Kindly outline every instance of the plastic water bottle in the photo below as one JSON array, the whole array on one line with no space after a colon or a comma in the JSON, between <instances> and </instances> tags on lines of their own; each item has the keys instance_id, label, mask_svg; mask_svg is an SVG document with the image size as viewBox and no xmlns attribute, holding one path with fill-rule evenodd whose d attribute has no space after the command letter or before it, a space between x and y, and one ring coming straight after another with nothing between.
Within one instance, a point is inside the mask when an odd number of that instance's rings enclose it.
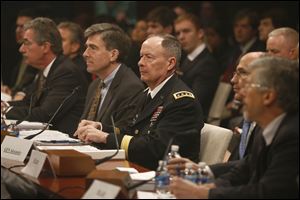
<instances>
[{"instance_id":1,"label":"plastic water bottle","mask_svg":"<svg viewBox=\"0 0 300 200\"><path fill-rule=\"evenodd\" d=\"M200 184L204 184L209 182L210 176L207 168L208 168L207 164L204 162L199 162L198 165L199 165L198 172L198 178L197 183Z\"/></svg>"},{"instance_id":2,"label":"plastic water bottle","mask_svg":"<svg viewBox=\"0 0 300 200\"><path fill-rule=\"evenodd\" d=\"M179 148L179 146L177 145L172 145L171 148L171 150L168 154L167 158L167 162L170 162L168 161L174 158L179 158L181 157L179 153L178 154ZM179 176L180 176L181 170L180 172L180 168L176 169L176 175Z\"/></svg>"},{"instance_id":3,"label":"plastic water bottle","mask_svg":"<svg viewBox=\"0 0 300 200\"><path fill-rule=\"evenodd\" d=\"M158 198L165 199L163 198L167 198L168 194L169 194L168 189L170 182L170 175L168 171L167 170L166 165L166 161L159 160L159 165L156 172L155 183L155 187L157 195L158 193Z\"/></svg>"},{"instance_id":4,"label":"plastic water bottle","mask_svg":"<svg viewBox=\"0 0 300 200\"><path fill-rule=\"evenodd\" d=\"M192 182L197 183L197 177L198 179L197 173L193 168L193 164L191 163L186 163L185 166L184 175L184 179L188 180Z\"/></svg>"},{"instance_id":5,"label":"plastic water bottle","mask_svg":"<svg viewBox=\"0 0 300 200\"><path fill-rule=\"evenodd\" d=\"M167 159L168 161L173 158L180 158L181 157L179 153L178 154L179 150L179 146L177 145L172 145L171 148L171 150L168 154L168 158Z\"/></svg>"}]
</instances>

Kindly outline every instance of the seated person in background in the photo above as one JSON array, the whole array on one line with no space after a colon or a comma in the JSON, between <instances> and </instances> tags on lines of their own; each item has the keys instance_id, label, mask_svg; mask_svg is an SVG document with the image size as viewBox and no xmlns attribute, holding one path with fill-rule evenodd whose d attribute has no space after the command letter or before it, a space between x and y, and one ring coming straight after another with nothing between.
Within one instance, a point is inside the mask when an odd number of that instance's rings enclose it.
<instances>
[{"instance_id":1,"label":"seated person in background","mask_svg":"<svg viewBox=\"0 0 300 200\"><path fill-rule=\"evenodd\" d=\"M52 121L52 128L67 133L73 133L76 129L78 123L84 107L85 94L87 87L87 83L78 66L77 66L69 59L61 55L62 51L62 44L61 37L55 23L50 18L37 18L24 25L25 30L23 43L20 48L20 52L23 54L26 63L33 66L39 70L38 78L36 80L32 85L32 89L22 101L9 102L9 105L13 107L6 113L6 118L10 119L34 121L44 122L48 122L55 112L66 98L73 92L76 87L80 86L79 90L68 99L61 108L61 109ZM2 102L1 107L5 104Z\"/></svg>"},{"instance_id":2,"label":"seated person in background","mask_svg":"<svg viewBox=\"0 0 300 200\"><path fill-rule=\"evenodd\" d=\"M219 67L216 60L207 48L204 42L204 32L203 28L200 24L199 19L195 15L189 14L178 17L175 21L175 30L176 36L182 46L183 51L187 54L184 58L182 63L180 66L180 70L182 73L180 77L192 90L196 96L200 103L203 109L203 113L206 121L208 114L209 110L216 90L219 82L219 78L221 73L221 67Z\"/></svg>"},{"instance_id":3,"label":"seated person in background","mask_svg":"<svg viewBox=\"0 0 300 200\"><path fill-rule=\"evenodd\" d=\"M173 178L170 185L171 192L178 198L251 198L255 199L262 198L298 198L298 192L297 177L299 173L299 126L298 122L299 118L299 63L280 58L272 57L262 57L251 63L250 74L243 89L244 97L244 112L248 120L256 121L263 131L255 139L252 150L251 155L241 161L229 172L216 179L214 183L209 184L197 185L177 177Z\"/></svg>"},{"instance_id":4,"label":"seated person in background","mask_svg":"<svg viewBox=\"0 0 300 200\"><path fill-rule=\"evenodd\" d=\"M92 75L91 74L87 72L87 66L85 61L82 55L82 53L84 42L83 30L81 28L78 24L71 22L62 22L57 26L62 38L62 42L63 54L68 57L79 67L86 78L88 83L90 83L92 79Z\"/></svg>"},{"instance_id":5,"label":"seated person in background","mask_svg":"<svg viewBox=\"0 0 300 200\"><path fill-rule=\"evenodd\" d=\"M87 39L86 44L87 48L83 54L87 62L87 71L98 76L90 85L88 91L84 111L81 119L85 119L80 124L82 125L89 122L86 120L96 121L111 126L111 115L113 115L116 125L120 127L126 127L130 120L134 117L133 112L135 106L134 105L137 95L144 89L144 85L142 83L129 67L123 64L130 46L130 39L121 28L116 25L105 23L91 25L85 32L85 35Z\"/></svg>"},{"instance_id":6,"label":"seated person in background","mask_svg":"<svg viewBox=\"0 0 300 200\"><path fill-rule=\"evenodd\" d=\"M299 55L297 49L297 47L299 43L299 33L295 30L291 28L285 27L281 28L275 29L273 31L269 33L267 41L267 52L271 55L282 57L293 60L297 59Z\"/></svg>"},{"instance_id":7,"label":"seated person in background","mask_svg":"<svg viewBox=\"0 0 300 200\"><path fill-rule=\"evenodd\" d=\"M141 80L145 82L149 88L140 94L142 98L137 105L136 114L134 118L127 128L119 131L117 135L121 148L125 150L127 159L130 161L153 170L157 168L159 160L163 159L163 156L170 139L178 133L182 134L174 138L174 143L180 146L180 154L196 162L198 161L200 145L200 131L204 125L201 107L197 100L189 88L175 75L175 71L180 61L181 53L181 48L179 43L172 35L152 35L143 44L140 53L141 57L139 64L141 76ZM116 147L113 135L106 133L113 131L103 124L103 130L97 130L97 124L90 123L83 125L80 124L75 134L82 140L86 142L92 142L101 143L104 148L114 148Z\"/></svg>"},{"instance_id":8,"label":"seated person in background","mask_svg":"<svg viewBox=\"0 0 300 200\"><path fill-rule=\"evenodd\" d=\"M259 39L264 42L266 42L268 37L268 34L275 29L282 27L288 26L289 24L288 16L286 12L281 8L272 8L262 13L262 16L261 16L258 28L259 34Z\"/></svg>"},{"instance_id":9,"label":"seated person in background","mask_svg":"<svg viewBox=\"0 0 300 200\"><path fill-rule=\"evenodd\" d=\"M26 94L26 88L33 82L36 75L38 71L37 69L25 63L25 59L20 52L16 52L19 48L23 41L24 31L24 25L35 17L35 11L28 9L24 9L19 12L16 21L16 26L15 33L17 43L16 48L13 53L16 59L11 59L10 62L13 62L12 66L6 66L12 68L12 75L7 77L11 77L10 83L6 83L9 85L1 85L1 91L8 94L12 96L13 100L22 100ZM1 69L1 72L6 71L6 69ZM4 58L4 63L6 63L5 60L7 58Z\"/></svg>"}]
</instances>

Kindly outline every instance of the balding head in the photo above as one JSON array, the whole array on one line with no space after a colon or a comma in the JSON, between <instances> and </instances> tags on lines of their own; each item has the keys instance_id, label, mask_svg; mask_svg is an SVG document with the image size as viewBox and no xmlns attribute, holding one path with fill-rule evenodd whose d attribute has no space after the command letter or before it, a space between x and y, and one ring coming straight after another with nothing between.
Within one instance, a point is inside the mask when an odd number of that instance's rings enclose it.
<instances>
[{"instance_id":1,"label":"balding head","mask_svg":"<svg viewBox=\"0 0 300 200\"><path fill-rule=\"evenodd\" d=\"M249 72L249 64L258 58L263 56L267 54L263 52L251 52L249 53L248 53L243 56L242 56L236 69L236 71L232 79L231 80L235 94L234 98L239 101L243 100L242 99L242 95L240 94L240 90L244 85L244 81L247 76L248 76Z\"/></svg>"},{"instance_id":2,"label":"balding head","mask_svg":"<svg viewBox=\"0 0 300 200\"><path fill-rule=\"evenodd\" d=\"M298 55L297 56L296 48L299 42L299 35L297 31L291 28L285 27L284 28L280 28L276 29L269 33L267 43L267 52L270 54L275 56L287 58L292 60L297 59Z\"/></svg>"}]
</instances>

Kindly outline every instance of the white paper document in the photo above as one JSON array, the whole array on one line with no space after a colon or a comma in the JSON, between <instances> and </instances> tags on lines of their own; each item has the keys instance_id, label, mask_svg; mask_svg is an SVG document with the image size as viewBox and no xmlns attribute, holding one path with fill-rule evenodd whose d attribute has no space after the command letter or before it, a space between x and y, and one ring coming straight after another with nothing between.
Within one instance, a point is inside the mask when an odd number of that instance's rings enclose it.
<instances>
[{"instance_id":1,"label":"white paper document","mask_svg":"<svg viewBox=\"0 0 300 200\"><path fill-rule=\"evenodd\" d=\"M29 161L25 167L20 171L23 173L29 175L33 177L38 178L39 175L44 165L45 161L47 157L47 154L34 150L33 149L29 160Z\"/></svg>"},{"instance_id":2,"label":"white paper document","mask_svg":"<svg viewBox=\"0 0 300 200\"><path fill-rule=\"evenodd\" d=\"M138 173L138 172L135 168L123 167L116 167L117 170L124 172L128 172L130 174Z\"/></svg>"},{"instance_id":3,"label":"white paper document","mask_svg":"<svg viewBox=\"0 0 300 200\"><path fill-rule=\"evenodd\" d=\"M112 199L116 198L118 194L121 189L120 187L115 185L98 180L95 180L87 191L82 198L83 199Z\"/></svg>"},{"instance_id":4,"label":"white paper document","mask_svg":"<svg viewBox=\"0 0 300 200\"><path fill-rule=\"evenodd\" d=\"M71 138L70 139L69 135L55 130L45 130L44 132L38 135L31 139L32 140L34 141L39 140L49 141L54 140L63 140L78 141L77 139ZM42 130L28 130L24 131L20 131L19 137L22 138L24 138L30 135L32 135L37 133L41 131Z\"/></svg>"},{"instance_id":5,"label":"white paper document","mask_svg":"<svg viewBox=\"0 0 300 200\"><path fill-rule=\"evenodd\" d=\"M89 155L93 158L91 159L101 159L107 156L113 155L117 150L101 150L89 145L83 145L77 146L79 145L74 146L70 145L71 146L62 146L56 145L58 146L37 146L36 148L40 150L63 150L68 149L75 150L82 153ZM114 157L111 159L125 159L125 151L123 150L119 150L118 154Z\"/></svg>"},{"instance_id":6,"label":"white paper document","mask_svg":"<svg viewBox=\"0 0 300 200\"><path fill-rule=\"evenodd\" d=\"M17 128L19 128L19 130L31 130L42 129L48 124L40 122L34 122L24 121L17 125Z\"/></svg>"},{"instance_id":7,"label":"white paper document","mask_svg":"<svg viewBox=\"0 0 300 200\"><path fill-rule=\"evenodd\" d=\"M137 191L137 198L140 199L158 199L158 197L157 193L151 192Z\"/></svg>"},{"instance_id":8,"label":"white paper document","mask_svg":"<svg viewBox=\"0 0 300 200\"><path fill-rule=\"evenodd\" d=\"M143 181L153 179L155 176L155 171L148 171L150 172L138 173L134 174L130 174L130 176L132 180L136 180Z\"/></svg>"}]
</instances>

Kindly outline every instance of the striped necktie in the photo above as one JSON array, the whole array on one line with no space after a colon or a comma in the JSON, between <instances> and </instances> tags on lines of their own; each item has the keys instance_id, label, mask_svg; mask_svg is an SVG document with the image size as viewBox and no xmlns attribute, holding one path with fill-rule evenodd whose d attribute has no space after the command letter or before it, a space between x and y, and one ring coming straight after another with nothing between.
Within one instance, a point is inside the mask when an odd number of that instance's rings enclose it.
<instances>
[{"instance_id":1,"label":"striped necktie","mask_svg":"<svg viewBox=\"0 0 300 200\"><path fill-rule=\"evenodd\" d=\"M105 86L104 82L101 80L99 83L93 99L88 115L87 119L90 120L94 121L96 117L98 110L101 100L101 91Z\"/></svg>"}]
</instances>

